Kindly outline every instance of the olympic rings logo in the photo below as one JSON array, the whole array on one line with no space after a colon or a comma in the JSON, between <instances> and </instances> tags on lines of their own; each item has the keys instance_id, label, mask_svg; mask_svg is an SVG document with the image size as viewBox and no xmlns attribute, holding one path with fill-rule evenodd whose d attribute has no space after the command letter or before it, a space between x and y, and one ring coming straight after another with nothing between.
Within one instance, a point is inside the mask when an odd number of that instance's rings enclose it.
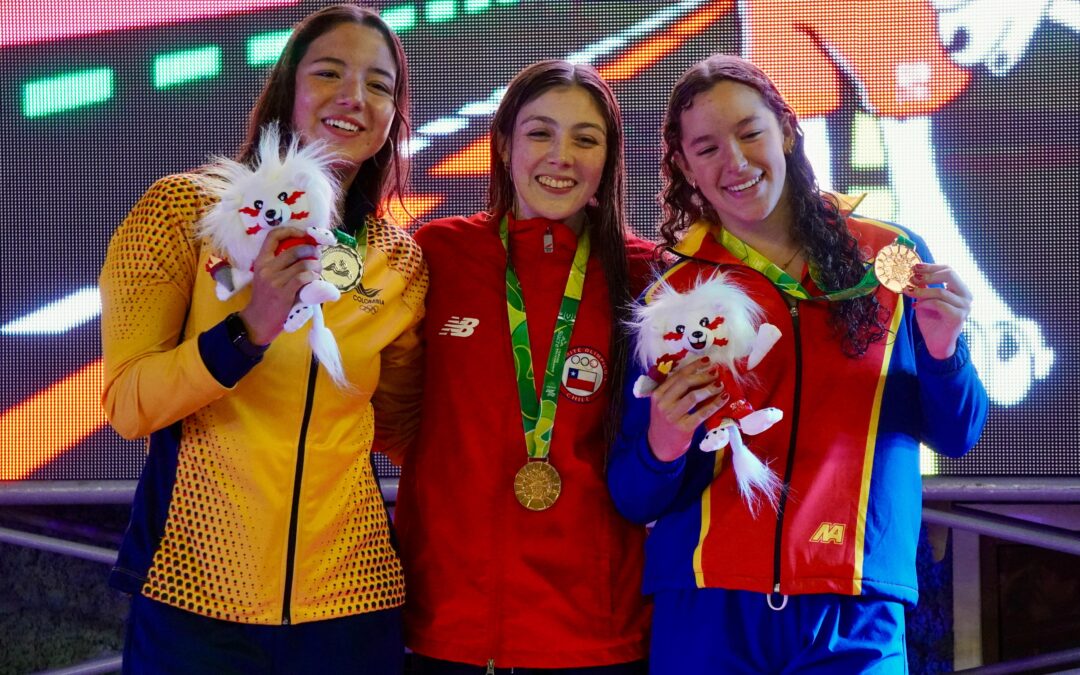
<instances>
[{"instance_id":1,"label":"olympic rings logo","mask_svg":"<svg viewBox=\"0 0 1080 675\"><path fill-rule=\"evenodd\" d=\"M600 368L600 363L598 359L593 357L587 353L578 353L570 357L569 362L575 366L584 367L596 370Z\"/></svg>"}]
</instances>

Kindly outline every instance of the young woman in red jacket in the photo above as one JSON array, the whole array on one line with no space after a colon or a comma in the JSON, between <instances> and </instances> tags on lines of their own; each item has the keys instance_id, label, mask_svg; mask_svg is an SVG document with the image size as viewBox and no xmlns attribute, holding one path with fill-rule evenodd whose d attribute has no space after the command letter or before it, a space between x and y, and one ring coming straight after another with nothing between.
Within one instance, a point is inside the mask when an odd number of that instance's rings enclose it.
<instances>
[{"instance_id":1,"label":"young woman in red jacket","mask_svg":"<svg viewBox=\"0 0 1080 675\"><path fill-rule=\"evenodd\" d=\"M426 367L422 427L417 446L406 455L396 515L407 579L407 644L416 654L416 673L544 672L614 674L644 672L648 610L638 591L643 561L644 529L617 514L605 489L605 471L626 358L626 337L621 327L629 301L647 283L653 247L631 235L624 224L623 143L619 108L609 88L591 67L549 60L525 68L512 80L492 121L491 177L486 212L431 222L416 233L433 278L426 308Z\"/></svg>"}]
</instances>

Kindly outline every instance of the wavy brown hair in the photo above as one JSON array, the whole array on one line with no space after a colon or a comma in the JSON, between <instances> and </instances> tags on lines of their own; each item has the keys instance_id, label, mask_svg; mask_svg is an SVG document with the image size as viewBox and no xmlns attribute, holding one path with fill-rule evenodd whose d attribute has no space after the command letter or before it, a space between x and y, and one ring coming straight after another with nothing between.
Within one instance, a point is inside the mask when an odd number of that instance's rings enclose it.
<instances>
[{"instance_id":1,"label":"wavy brown hair","mask_svg":"<svg viewBox=\"0 0 1080 675\"><path fill-rule=\"evenodd\" d=\"M395 112L386 141L374 156L363 162L346 195L345 206L345 223L356 225L359 216L373 210L385 198L404 195L408 178L408 162L396 149L406 147L410 135L408 71L407 60L399 38L374 11L356 5L340 4L325 7L310 14L296 25L249 115L245 139L236 156L237 161L248 163L256 156L262 129L270 122L277 120L282 132L282 144L286 143L293 134L292 119L295 101L297 69L312 42L341 24L351 23L371 27L384 36L397 68L393 94Z\"/></svg>"},{"instance_id":2,"label":"wavy brown hair","mask_svg":"<svg viewBox=\"0 0 1080 675\"><path fill-rule=\"evenodd\" d=\"M621 406L622 386L628 352L628 336L626 328L631 303L626 245L623 131L620 108L609 86L591 66L546 59L522 69L511 81L491 122L491 167L487 210L498 218L514 209L515 191L509 167L504 164L500 151L504 143L510 143L518 114L525 105L552 89L577 86L586 91L598 107L606 125L606 151L605 164L595 198L595 205L586 208L592 255L596 257L606 278L613 321L610 349L610 381L611 405L606 430L609 440L613 439Z\"/></svg>"},{"instance_id":3,"label":"wavy brown hair","mask_svg":"<svg viewBox=\"0 0 1080 675\"><path fill-rule=\"evenodd\" d=\"M786 157L788 193L794 218L792 237L805 251L817 270L817 278L827 291L854 286L865 274L864 259L855 236L851 233L835 199L821 193L805 150L803 133L794 110L784 100L774 84L762 70L750 62L737 56L718 54L697 63L679 79L670 96L663 123L662 187L659 199L662 211L661 236L668 246L674 246L683 231L699 220L722 224L715 210L690 183L676 161L682 153L682 113L693 105L695 98L725 80L735 81L757 91L783 128L791 129L794 145ZM831 323L849 356L855 357L864 354L870 344L883 338L887 332L886 317L874 294L830 304Z\"/></svg>"}]
</instances>

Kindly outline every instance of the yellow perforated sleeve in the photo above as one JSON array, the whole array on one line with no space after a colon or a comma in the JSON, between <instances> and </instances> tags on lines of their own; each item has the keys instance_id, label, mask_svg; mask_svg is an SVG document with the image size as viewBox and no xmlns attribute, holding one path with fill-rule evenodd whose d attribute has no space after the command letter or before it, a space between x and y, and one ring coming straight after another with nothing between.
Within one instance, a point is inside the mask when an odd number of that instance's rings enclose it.
<instances>
[{"instance_id":1,"label":"yellow perforated sleeve","mask_svg":"<svg viewBox=\"0 0 1080 675\"><path fill-rule=\"evenodd\" d=\"M125 438L138 438L180 420L227 392L206 369L199 354L196 339L181 340L198 265L198 245L191 229L209 200L189 176L179 175L160 179L139 200L112 237L100 279L102 302L102 341L105 371L102 401L107 416L114 428Z\"/></svg>"}]
</instances>

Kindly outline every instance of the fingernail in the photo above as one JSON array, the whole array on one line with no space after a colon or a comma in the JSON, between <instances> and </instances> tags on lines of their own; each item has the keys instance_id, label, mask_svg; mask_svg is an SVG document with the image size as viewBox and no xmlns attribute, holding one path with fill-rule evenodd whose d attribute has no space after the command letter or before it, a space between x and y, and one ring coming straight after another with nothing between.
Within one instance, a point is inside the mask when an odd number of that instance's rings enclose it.
<instances>
[{"instance_id":1,"label":"fingernail","mask_svg":"<svg viewBox=\"0 0 1080 675\"><path fill-rule=\"evenodd\" d=\"M915 291L915 287L911 285L907 285L903 290L903 292L908 293L912 293Z\"/></svg>"},{"instance_id":2,"label":"fingernail","mask_svg":"<svg viewBox=\"0 0 1080 675\"><path fill-rule=\"evenodd\" d=\"M707 357L703 357L700 359L700 363L706 364L704 363L709 363L709 358Z\"/></svg>"}]
</instances>

